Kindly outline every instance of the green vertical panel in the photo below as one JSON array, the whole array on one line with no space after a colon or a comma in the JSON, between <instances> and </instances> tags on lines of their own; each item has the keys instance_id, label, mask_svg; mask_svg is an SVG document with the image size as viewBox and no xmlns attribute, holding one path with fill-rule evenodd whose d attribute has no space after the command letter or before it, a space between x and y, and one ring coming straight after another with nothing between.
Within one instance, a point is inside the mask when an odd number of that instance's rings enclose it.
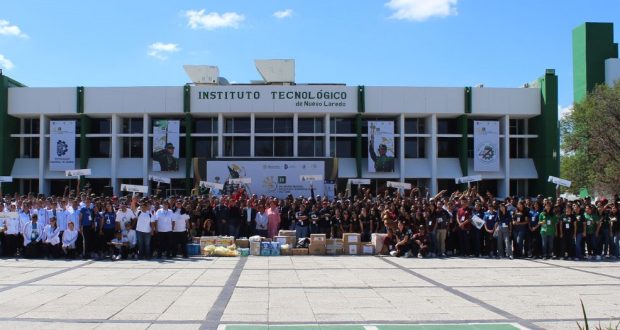
<instances>
[{"instance_id":1,"label":"green vertical panel","mask_svg":"<svg viewBox=\"0 0 620 330\"><path fill-rule=\"evenodd\" d=\"M541 193L547 196L555 196L555 186L547 182L548 176L559 176L560 165L559 150L558 103L558 78L555 74L554 70L547 70L545 75L538 80L541 91L541 115L534 118L530 119L530 131L538 135L538 139L530 139L529 146L529 150L533 152L531 155L535 163L538 174L538 179L531 181L530 193Z\"/></svg>"},{"instance_id":2,"label":"green vertical panel","mask_svg":"<svg viewBox=\"0 0 620 330\"><path fill-rule=\"evenodd\" d=\"M192 132L192 126L193 122L192 117L190 113L185 113L185 130L186 128L185 137L185 151L186 155L185 159L186 159L185 169L186 173L185 182L185 190L186 195L190 195L193 184L191 178L191 168L194 143L191 136Z\"/></svg>"},{"instance_id":3,"label":"green vertical panel","mask_svg":"<svg viewBox=\"0 0 620 330\"><path fill-rule=\"evenodd\" d=\"M0 156L0 175L5 176L10 176L13 165L19 154L19 146L18 139L14 138L11 138L11 134L15 134L19 133L20 122L18 118L13 117L8 114L8 89L12 87L23 87L20 83L14 81L6 76L0 75ZM2 183L2 193L12 193L16 191L17 187L17 182L11 183Z\"/></svg>"},{"instance_id":4,"label":"green vertical panel","mask_svg":"<svg viewBox=\"0 0 620 330\"><path fill-rule=\"evenodd\" d=\"M465 98L464 111L467 115L468 114L472 113L472 88L470 87L465 87L464 94L465 92Z\"/></svg>"},{"instance_id":5,"label":"green vertical panel","mask_svg":"<svg viewBox=\"0 0 620 330\"><path fill-rule=\"evenodd\" d=\"M459 131L462 137L459 140L459 161L463 176L468 176L468 119L467 115L462 115L457 118Z\"/></svg>"},{"instance_id":6,"label":"green vertical panel","mask_svg":"<svg viewBox=\"0 0 620 330\"><path fill-rule=\"evenodd\" d=\"M358 86L358 113L356 116L356 143L355 147L356 163L357 177L360 178L362 177L362 160L364 156L362 152L362 116L361 114L365 112L365 86Z\"/></svg>"},{"instance_id":7,"label":"green vertical panel","mask_svg":"<svg viewBox=\"0 0 620 330\"><path fill-rule=\"evenodd\" d=\"M604 61L609 58L617 58L618 54L618 45L613 42L613 23L595 23L587 22L575 28L572 32L573 52L573 76L574 102L580 102L588 93L592 91L597 84L601 84L605 82Z\"/></svg>"}]
</instances>

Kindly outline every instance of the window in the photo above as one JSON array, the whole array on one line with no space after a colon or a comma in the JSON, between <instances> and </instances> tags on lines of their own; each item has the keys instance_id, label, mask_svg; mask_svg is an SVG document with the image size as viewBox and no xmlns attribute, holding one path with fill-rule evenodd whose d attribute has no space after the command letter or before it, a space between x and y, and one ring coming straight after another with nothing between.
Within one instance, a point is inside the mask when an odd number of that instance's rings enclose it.
<instances>
[{"instance_id":1,"label":"window","mask_svg":"<svg viewBox=\"0 0 620 330\"><path fill-rule=\"evenodd\" d=\"M398 134L398 126L395 121L395 120L388 118L364 118L362 121L362 134L368 134L368 122L371 121L382 121L393 122L394 134Z\"/></svg>"},{"instance_id":2,"label":"window","mask_svg":"<svg viewBox=\"0 0 620 330\"><path fill-rule=\"evenodd\" d=\"M263 133L293 133L293 118L255 118L255 133L259 134Z\"/></svg>"},{"instance_id":3,"label":"window","mask_svg":"<svg viewBox=\"0 0 620 330\"><path fill-rule=\"evenodd\" d=\"M298 156L303 157L324 157L324 138L316 136L299 136L298 139Z\"/></svg>"},{"instance_id":4,"label":"window","mask_svg":"<svg viewBox=\"0 0 620 330\"><path fill-rule=\"evenodd\" d=\"M525 144L527 143L527 139L519 138L510 138L510 158L527 158L527 156L525 152Z\"/></svg>"},{"instance_id":5,"label":"window","mask_svg":"<svg viewBox=\"0 0 620 330\"><path fill-rule=\"evenodd\" d=\"M406 118L405 121L405 134L424 134L425 132L425 119L423 118Z\"/></svg>"},{"instance_id":6,"label":"window","mask_svg":"<svg viewBox=\"0 0 620 330\"><path fill-rule=\"evenodd\" d=\"M143 119L141 118L123 118L123 126L122 133L125 134L142 134L143 132Z\"/></svg>"},{"instance_id":7,"label":"window","mask_svg":"<svg viewBox=\"0 0 620 330\"><path fill-rule=\"evenodd\" d=\"M425 138L409 137L405 137L405 158L425 158Z\"/></svg>"},{"instance_id":8,"label":"window","mask_svg":"<svg viewBox=\"0 0 620 330\"><path fill-rule=\"evenodd\" d=\"M260 157L289 157L293 156L293 137L255 137L255 156Z\"/></svg>"},{"instance_id":9,"label":"window","mask_svg":"<svg viewBox=\"0 0 620 330\"><path fill-rule=\"evenodd\" d=\"M40 130L40 123L39 119L31 119L28 118L24 119L24 134L39 134Z\"/></svg>"},{"instance_id":10,"label":"window","mask_svg":"<svg viewBox=\"0 0 620 330\"><path fill-rule=\"evenodd\" d=\"M107 119L93 118L91 121L91 126L90 133L95 134L110 134L111 132L111 120Z\"/></svg>"},{"instance_id":11,"label":"window","mask_svg":"<svg viewBox=\"0 0 620 330\"><path fill-rule=\"evenodd\" d=\"M250 133L250 119L248 118L226 118L225 121L225 133Z\"/></svg>"},{"instance_id":12,"label":"window","mask_svg":"<svg viewBox=\"0 0 620 330\"><path fill-rule=\"evenodd\" d=\"M95 158L110 158L110 138L89 138L90 146L90 157Z\"/></svg>"},{"instance_id":13,"label":"window","mask_svg":"<svg viewBox=\"0 0 620 330\"><path fill-rule=\"evenodd\" d=\"M301 133L324 133L324 123L323 118L298 118L298 132Z\"/></svg>"},{"instance_id":14,"label":"window","mask_svg":"<svg viewBox=\"0 0 620 330\"><path fill-rule=\"evenodd\" d=\"M330 134L355 134L354 124L355 118L330 118Z\"/></svg>"},{"instance_id":15,"label":"window","mask_svg":"<svg viewBox=\"0 0 620 330\"><path fill-rule=\"evenodd\" d=\"M214 134L218 133L218 119L216 118L198 118L193 120L194 124L194 127L193 132L195 133L210 134Z\"/></svg>"},{"instance_id":16,"label":"window","mask_svg":"<svg viewBox=\"0 0 620 330\"><path fill-rule=\"evenodd\" d=\"M39 148L40 142L38 137L25 137L27 138L23 138L24 152L21 156L23 158L38 158L39 156Z\"/></svg>"},{"instance_id":17,"label":"window","mask_svg":"<svg viewBox=\"0 0 620 330\"><path fill-rule=\"evenodd\" d=\"M460 138L438 138L438 158L459 158L458 147Z\"/></svg>"},{"instance_id":18,"label":"window","mask_svg":"<svg viewBox=\"0 0 620 330\"><path fill-rule=\"evenodd\" d=\"M123 137L122 139L123 143L122 156L124 158L143 158L143 141L142 137Z\"/></svg>"},{"instance_id":19,"label":"window","mask_svg":"<svg viewBox=\"0 0 620 330\"><path fill-rule=\"evenodd\" d=\"M525 120L523 119L510 119L509 122L509 130L511 135L520 135L527 134L525 130Z\"/></svg>"},{"instance_id":20,"label":"window","mask_svg":"<svg viewBox=\"0 0 620 330\"><path fill-rule=\"evenodd\" d=\"M200 157L213 158L218 156L217 148L217 137L193 137L194 145L194 151L195 157Z\"/></svg>"},{"instance_id":21,"label":"window","mask_svg":"<svg viewBox=\"0 0 620 330\"><path fill-rule=\"evenodd\" d=\"M349 158L355 158L355 137L330 137L330 157Z\"/></svg>"},{"instance_id":22,"label":"window","mask_svg":"<svg viewBox=\"0 0 620 330\"><path fill-rule=\"evenodd\" d=\"M437 119L437 124L438 134L458 134L460 133L458 129L457 119L448 119L444 118L442 119Z\"/></svg>"},{"instance_id":23,"label":"window","mask_svg":"<svg viewBox=\"0 0 620 330\"><path fill-rule=\"evenodd\" d=\"M229 157L232 156L250 156L250 137L226 136L224 142L224 155Z\"/></svg>"}]
</instances>

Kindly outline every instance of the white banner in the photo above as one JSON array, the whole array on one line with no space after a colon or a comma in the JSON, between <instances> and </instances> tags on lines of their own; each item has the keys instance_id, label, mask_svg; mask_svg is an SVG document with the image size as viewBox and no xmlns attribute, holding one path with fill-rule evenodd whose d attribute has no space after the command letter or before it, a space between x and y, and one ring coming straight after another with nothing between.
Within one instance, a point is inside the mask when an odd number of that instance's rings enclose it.
<instances>
[{"instance_id":1,"label":"white banner","mask_svg":"<svg viewBox=\"0 0 620 330\"><path fill-rule=\"evenodd\" d=\"M122 184L121 187L121 191L132 192L147 193L148 191L148 186L134 185L126 184Z\"/></svg>"},{"instance_id":2,"label":"white banner","mask_svg":"<svg viewBox=\"0 0 620 330\"><path fill-rule=\"evenodd\" d=\"M499 121L474 121L474 171L479 172L496 172L500 170L500 163L499 159L500 155L499 136Z\"/></svg>"},{"instance_id":3,"label":"white banner","mask_svg":"<svg viewBox=\"0 0 620 330\"><path fill-rule=\"evenodd\" d=\"M19 216L18 212L0 212L0 218L18 218Z\"/></svg>"},{"instance_id":4,"label":"white banner","mask_svg":"<svg viewBox=\"0 0 620 330\"><path fill-rule=\"evenodd\" d=\"M411 189L411 185L410 183L398 182L391 181L387 181L387 186L389 187L401 189L409 190Z\"/></svg>"},{"instance_id":5,"label":"white banner","mask_svg":"<svg viewBox=\"0 0 620 330\"><path fill-rule=\"evenodd\" d=\"M153 143L152 166L152 171L156 172L161 171L177 171L179 170L180 122L179 120L156 120L153 125Z\"/></svg>"},{"instance_id":6,"label":"white banner","mask_svg":"<svg viewBox=\"0 0 620 330\"><path fill-rule=\"evenodd\" d=\"M571 181L552 176L549 176L547 181L557 185L566 187L570 187L572 183Z\"/></svg>"},{"instance_id":7,"label":"white banner","mask_svg":"<svg viewBox=\"0 0 620 330\"><path fill-rule=\"evenodd\" d=\"M324 173L324 161L207 161L206 178L208 182L223 184L222 194L231 194L241 187L245 189L248 194L252 194L272 196L283 198L291 194L296 197L300 195L306 196L310 196L310 181L300 181L301 175L313 175L317 173ZM315 195L324 195L324 181L313 181L314 191ZM244 178L252 178L251 183L231 183L228 179L242 179Z\"/></svg>"},{"instance_id":8,"label":"white banner","mask_svg":"<svg viewBox=\"0 0 620 330\"><path fill-rule=\"evenodd\" d=\"M65 176L70 177L76 177L83 176L92 175L92 173L91 169L76 169L74 170L65 170Z\"/></svg>"},{"instance_id":9,"label":"white banner","mask_svg":"<svg viewBox=\"0 0 620 330\"><path fill-rule=\"evenodd\" d=\"M371 181L370 179L348 179L348 182L353 185L370 185Z\"/></svg>"},{"instance_id":10,"label":"white banner","mask_svg":"<svg viewBox=\"0 0 620 330\"><path fill-rule=\"evenodd\" d=\"M300 177L300 181L304 182L305 181L322 181L323 179L323 175L301 175Z\"/></svg>"},{"instance_id":11,"label":"white banner","mask_svg":"<svg viewBox=\"0 0 620 330\"><path fill-rule=\"evenodd\" d=\"M76 149L75 145L76 135L76 121L50 121L50 136L49 159L49 169L52 171L62 171L75 168L75 159Z\"/></svg>"},{"instance_id":12,"label":"white banner","mask_svg":"<svg viewBox=\"0 0 620 330\"><path fill-rule=\"evenodd\" d=\"M171 183L171 178L157 176L151 175L150 177L149 175L149 180L160 183L164 183L169 184Z\"/></svg>"},{"instance_id":13,"label":"white banner","mask_svg":"<svg viewBox=\"0 0 620 330\"><path fill-rule=\"evenodd\" d=\"M0 182L12 182L13 180L14 179L10 176L0 176Z\"/></svg>"},{"instance_id":14,"label":"white banner","mask_svg":"<svg viewBox=\"0 0 620 330\"><path fill-rule=\"evenodd\" d=\"M485 222L485 221L476 215L474 214L472 217L472 222L475 227L479 230L484 226Z\"/></svg>"},{"instance_id":15,"label":"white banner","mask_svg":"<svg viewBox=\"0 0 620 330\"><path fill-rule=\"evenodd\" d=\"M471 176L467 176L463 177L455 178L455 182L456 184L467 183L482 181L482 176L480 175L475 175Z\"/></svg>"},{"instance_id":16,"label":"white banner","mask_svg":"<svg viewBox=\"0 0 620 330\"><path fill-rule=\"evenodd\" d=\"M203 187L213 189L222 190L224 187L224 185L219 183L208 182L204 181L200 181L200 185Z\"/></svg>"},{"instance_id":17,"label":"white banner","mask_svg":"<svg viewBox=\"0 0 620 330\"><path fill-rule=\"evenodd\" d=\"M394 123L391 121L368 121L368 173L381 172L394 172L395 168L394 163L395 150L394 145Z\"/></svg>"},{"instance_id":18,"label":"white banner","mask_svg":"<svg viewBox=\"0 0 620 330\"><path fill-rule=\"evenodd\" d=\"M229 178L228 183L232 184L236 184L238 185L243 184L248 185L252 183L251 177L246 177L242 178Z\"/></svg>"}]
</instances>

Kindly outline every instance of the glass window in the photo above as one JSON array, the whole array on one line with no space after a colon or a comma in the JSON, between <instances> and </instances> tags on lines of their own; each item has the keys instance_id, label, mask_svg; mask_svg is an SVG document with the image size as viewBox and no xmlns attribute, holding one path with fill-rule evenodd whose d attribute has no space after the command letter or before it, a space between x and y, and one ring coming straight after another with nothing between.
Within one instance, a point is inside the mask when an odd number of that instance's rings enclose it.
<instances>
[{"instance_id":1,"label":"glass window","mask_svg":"<svg viewBox=\"0 0 620 330\"><path fill-rule=\"evenodd\" d=\"M405 121L405 134L424 134L425 132L425 119L423 118L406 118Z\"/></svg>"},{"instance_id":2,"label":"glass window","mask_svg":"<svg viewBox=\"0 0 620 330\"><path fill-rule=\"evenodd\" d=\"M255 137L255 156L260 157L272 157L273 155L274 148L273 147L273 137Z\"/></svg>"},{"instance_id":3,"label":"glass window","mask_svg":"<svg viewBox=\"0 0 620 330\"><path fill-rule=\"evenodd\" d=\"M298 155L301 157L324 157L324 137L315 137L311 136L309 137L298 137Z\"/></svg>"},{"instance_id":4,"label":"glass window","mask_svg":"<svg viewBox=\"0 0 620 330\"><path fill-rule=\"evenodd\" d=\"M143 139L140 137L122 137L123 141L122 158L143 158Z\"/></svg>"},{"instance_id":5,"label":"glass window","mask_svg":"<svg viewBox=\"0 0 620 330\"><path fill-rule=\"evenodd\" d=\"M330 140L330 157L351 158L355 157L355 137L331 137Z\"/></svg>"},{"instance_id":6,"label":"glass window","mask_svg":"<svg viewBox=\"0 0 620 330\"><path fill-rule=\"evenodd\" d=\"M194 124L194 128L193 132L196 133L208 134L211 133L218 133L218 119L216 118L197 118L193 120Z\"/></svg>"},{"instance_id":7,"label":"glass window","mask_svg":"<svg viewBox=\"0 0 620 330\"><path fill-rule=\"evenodd\" d=\"M125 134L142 134L143 132L143 118L123 118L123 127L122 132Z\"/></svg>"},{"instance_id":8,"label":"glass window","mask_svg":"<svg viewBox=\"0 0 620 330\"><path fill-rule=\"evenodd\" d=\"M324 131L323 118L298 118L298 132L301 133L323 133Z\"/></svg>"},{"instance_id":9,"label":"glass window","mask_svg":"<svg viewBox=\"0 0 620 330\"><path fill-rule=\"evenodd\" d=\"M460 138L438 138L438 158L459 158L458 151L458 143Z\"/></svg>"},{"instance_id":10,"label":"glass window","mask_svg":"<svg viewBox=\"0 0 620 330\"><path fill-rule=\"evenodd\" d=\"M406 137L405 140L405 158L425 158L425 138L418 138Z\"/></svg>"},{"instance_id":11,"label":"glass window","mask_svg":"<svg viewBox=\"0 0 620 330\"><path fill-rule=\"evenodd\" d=\"M510 119L509 122L509 126L510 134L515 135L519 135L526 134L525 129L525 120L521 119Z\"/></svg>"},{"instance_id":12,"label":"glass window","mask_svg":"<svg viewBox=\"0 0 620 330\"><path fill-rule=\"evenodd\" d=\"M293 119L291 118L274 118L274 132L277 133L293 133Z\"/></svg>"},{"instance_id":13,"label":"glass window","mask_svg":"<svg viewBox=\"0 0 620 330\"><path fill-rule=\"evenodd\" d=\"M213 158L217 156L217 137L199 137L193 138L194 144L194 149L195 157L200 157Z\"/></svg>"},{"instance_id":14,"label":"glass window","mask_svg":"<svg viewBox=\"0 0 620 330\"><path fill-rule=\"evenodd\" d=\"M511 138L509 142L510 142L510 158L527 158L527 156L525 153L525 143L527 143L527 139L517 138Z\"/></svg>"},{"instance_id":15,"label":"glass window","mask_svg":"<svg viewBox=\"0 0 620 330\"><path fill-rule=\"evenodd\" d=\"M248 118L226 118L225 121L225 133L250 133L250 119Z\"/></svg>"},{"instance_id":16,"label":"glass window","mask_svg":"<svg viewBox=\"0 0 620 330\"><path fill-rule=\"evenodd\" d=\"M20 157L25 158L39 158L39 148L40 142L38 137L32 138L33 137L29 137L27 138L23 138L24 150L24 154Z\"/></svg>"},{"instance_id":17,"label":"glass window","mask_svg":"<svg viewBox=\"0 0 620 330\"><path fill-rule=\"evenodd\" d=\"M255 137L255 156L260 157L293 157L293 137Z\"/></svg>"},{"instance_id":18,"label":"glass window","mask_svg":"<svg viewBox=\"0 0 620 330\"><path fill-rule=\"evenodd\" d=\"M274 137L274 156L279 157L292 157L293 155L293 138L291 137Z\"/></svg>"},{"instance_id":19,"label":"glass window","mask_svg":"<svg viewBox=\"0 0 620 330\"><path fill-rule=\"evenodd\" d=\"M444 118L442 119L437 119L437 124L438 134L458 134L460 133L458 129L457 119L448 119Z\"/></svg>"},{"instance_id":20,"label":"glass window","mask_svg":"<svg viewBox=\"0 0 620 330\"><path fill-rule=\"evenodd\" d=\"M250 156L250 137L240 137L230 136L225 138L224 143L224 149L225 147L224 154L226 156Z\"/></svg>"},{"instance_id":21,"label":"glass window","mask_svg":"<svg viewBox=\"0 0 620 330\"><path fill-rule=\"evenodd\" d=\"M330 130L332 134L353 134L355 133L354 124L354 118L331 118L330 121Z\"/></svg>"},{"instance_id":22,"label":"glass window","mask_svg":"<svg viewBox=\"0 0 620 330\"><path fill-rule=\"evenodd\" d=\"M40 130L40 123L39 119L31 119L28 118L24 119L24 134L39 134Z\"/></svg>"},{"instance_id":23,"label":"glass window","mask_svg":"<svg viewBox=\"0 0 620 330\"><path fill-rule=\"evenodd\" d=\"M255 118L255 133L272 133L274 132L273 125L273 118Z\"/></svg>"},{"instance_id":24,"label":"glass window","mask_svg":"<svg viewBox=\"0 0 620 330\"><path fill-rule=\"evenodd\" d=\"M110 138L89 138L90 146L90 157L95 158L110 158Z\"/></svg>"},{"instance_id":25,"label":"glass window","mask_svg":"<svg viewBox=\"0 0 620 330\"><path fill-rule=\"evenodd\" d=\"M110 134L111 132L111 119L93 118L91 121L91 128L90 133L95 134Z\"/></svg>"}]
</instances>

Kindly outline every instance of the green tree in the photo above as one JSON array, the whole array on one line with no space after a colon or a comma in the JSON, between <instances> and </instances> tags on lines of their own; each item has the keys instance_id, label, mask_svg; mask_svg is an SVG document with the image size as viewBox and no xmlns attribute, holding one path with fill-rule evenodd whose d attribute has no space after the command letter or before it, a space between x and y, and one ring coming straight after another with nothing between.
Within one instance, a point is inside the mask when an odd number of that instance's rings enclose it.
<instances>
[{"instance_id":1,"label":"green tree","mask_svg":"<svg viewBox=\"0 0 620 330\"><path fill-rule=\"evenodd\" d=\"M616 83L613 88L603 85L598 86L581 102L574 105L574 110L560 121L561 139L561 146L564 153L561 162L561 176L574 182L571 191L575 192L582 186L601 193L614 193L620 191L620 83Z\"/></svg>"}]
</instances>

